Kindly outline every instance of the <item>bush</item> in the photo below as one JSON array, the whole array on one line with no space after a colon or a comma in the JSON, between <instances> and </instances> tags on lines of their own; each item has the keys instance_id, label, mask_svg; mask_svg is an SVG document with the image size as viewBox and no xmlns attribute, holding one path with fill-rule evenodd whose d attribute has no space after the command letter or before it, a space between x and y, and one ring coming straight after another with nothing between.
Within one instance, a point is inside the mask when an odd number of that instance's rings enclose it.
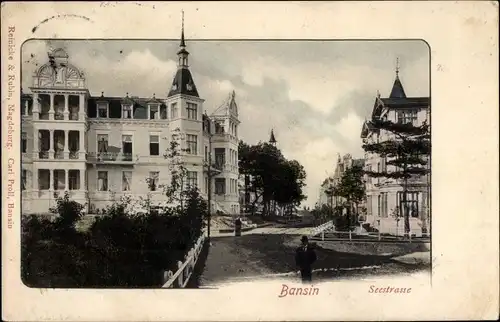
<instances>
[{"instance_id":1,"label":"bush","mask_svg":"<svg viewBox=\"0 0 500 322\"><path fill-rule=\"evenodd\" d=\"M207 213L207 205L196 190L187 193L185 207L158 208L147 214L132 214L127 211L130 202L124 200L104 209L102 216L97 218L86 232L78 232L75 228L75 224L82 219L83 206L69 199L68 194L57 200L57 205L52 211L58 215L54 222L34 216L22 218L22 278L26 285L37 287L156 287L161 284L164 270L177 270L177 261L183 261L185 255L201 235Z\"/></svg>"},{"instance_id":2,"label":"bush","mask_svg":"<svg viewBox=\"0 0 500 322\"><path fill-rule=\"evenodd\" d=\"M352 231L355 226L358 225L355 214L350 216L346 215L338 216L339 215L335 216L333 220L335 227L336 231Z\"/></svg>"}]
</instances>

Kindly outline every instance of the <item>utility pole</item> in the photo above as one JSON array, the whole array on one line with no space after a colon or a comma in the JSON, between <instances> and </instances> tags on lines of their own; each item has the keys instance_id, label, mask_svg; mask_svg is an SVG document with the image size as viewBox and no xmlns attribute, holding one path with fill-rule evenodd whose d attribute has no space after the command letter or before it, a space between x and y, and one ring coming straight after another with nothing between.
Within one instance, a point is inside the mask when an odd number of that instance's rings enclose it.
<instances>
[{"instance_id":1,"label":"utility pole","mask_svg":"<svg viewBox=\"0 0 500 322\"><path fill-rule=\"evenodd\" d=\"M208 184L207 190L208 196L208 217L207 221L208 221L207 225L208 229L208 234L207 236L209 240L210 238L210 234L211 214L211 209L212 209L211 205L212 175L211 167L212 161L211 162L212 142L212 135L213 134L209 133L209 141L208 162L208 172L207 170Z\"/></svg>"}]
</instances>

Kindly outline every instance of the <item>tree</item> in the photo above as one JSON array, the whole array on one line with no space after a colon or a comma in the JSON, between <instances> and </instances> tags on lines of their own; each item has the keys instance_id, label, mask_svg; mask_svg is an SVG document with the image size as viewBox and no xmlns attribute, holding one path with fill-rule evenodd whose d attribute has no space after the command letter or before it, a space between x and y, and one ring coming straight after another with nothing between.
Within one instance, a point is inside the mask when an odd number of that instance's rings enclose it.
<instances>
[{"instance_id":1,"label":"tree","mask_svg":"<svg viewBox=\"0 0 500 322\"><path fill-rule=\"evenodd\" d=\"M353 205L357 210L360 202L362 202L365 197L365 183L363 178L364 172L361 166L357 165L354 165L349 168L343 173L339 183L334 187L334 195L345 198L347 205L347 215L349 219L348 221L349 225L353 223L351 221Z\"/></svg>"},{"instance_id":2,"label":"tree","mask_svg":"<svg viewBox=\"0 0 500 322\"><path fill-rule=\"evenodd\" d=\"M252 205L252 212L261 197L264 207L264 214L269 214L272 202L275 202L281 206L289 205L296 205L306 198L302 191L305 184L306 174L302 166L296 160L287 160L283 155L280 150L273 145L268 143L259 143L251 146L241 141L240 141L238 154L239 160L239 169L240 173L246 176L246 190L251 191L256 195Z\"/></svg>"},{"instance_id":3,"label":"tree","mask_svg":"<svg viewBox=\"0 0 500 322\"><path fill-rule=\"evenodd\" d=\"M238 147L239 167L239 174L244 177L244 202L246 208L250 200L249 191L250 185L251 171L250 146L241 140L240 139Z\"/></svg>"},{"instance_id":4,"label":"tree","mask_svg":"<svg viewBox=\"0 0 500 322\"><path fill-rule=\"evenodd\" d=\"M405 237L410 233L409 209L407 201L408 179L422 177L428 173L427 162L427 158L430 154L431 148L429 128L426 122L419 126L415 126L410 123L405 124L401 123L396 123L386 120L372 120L371 124L376 131L384 131L392 134L391 138L382 142L368 143L363 145L363 149L367 152L377 154L388 160L385 164L393 166L391 171L384 171L378 172L370 171L366 171L366 174L372 177L383 177L393 179L402 180L403 191L402 197ZM427 233L427 229L424 218L423 222L422 233Z\"/></svg>"},{"instance_id":5,"label":"tree","mask_svg":"<svg viewBox=\"0 0 500 322\"><path fill-rule=\"evenodd\" d=\"M323 186L326 187L325 192L326 196L328 197L328 201L330 208L332 212L331 214L333 217L333 205L334 189L333 180L330 176L329 178L325 179L323 183Z\"/></svg>"},{"instance_id":6,"label":"tree","mask_svg":"<svg viewBox=\"0 0 500 322\"><path fill-rule=\"evenodd\" d=\"M277 177L276 185L273 187L274 191L274 199L280 206L289 207L298 206L306 197L303 192L303 187L305 186L306 172L302 165L297 160L283 160L282 159Z\"/></svg>"},{"instance_id":7,"label":"tree","mask_svg":"<svg viewBox=\"0 0 500 322\"><path fill-rule=\"evenodd\" d=\"M162 186L164 192L168 199L168 203L178 203L182 210L187 194L187 190L185 184L186 184L187 170L184 164L183 155L184 149L182 149L181 140L180 129L176 128L173 133L169 148L165 153L164 157L169 160L170 180L170 184ZM155 183L150 180L149 179L148 184L151 185Z\"/></svg>"}]
</instances>

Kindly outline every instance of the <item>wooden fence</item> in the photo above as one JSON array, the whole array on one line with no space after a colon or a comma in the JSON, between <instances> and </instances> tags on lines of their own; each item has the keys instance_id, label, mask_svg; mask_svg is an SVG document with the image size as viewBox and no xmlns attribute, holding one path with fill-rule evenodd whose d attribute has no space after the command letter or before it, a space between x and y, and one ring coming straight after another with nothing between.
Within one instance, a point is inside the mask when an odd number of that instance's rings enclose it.
<instances>
[{"instance_id":1,"label":"wooden fence","mask_svg":"<svg viewBox=\"0 0 500 322\"><path fill-rule=\"evenodd\" d=\"M164 278L165 282L162 288L185 288L192 274L201 252L205 243L206 237L206 233L204 230L191 250L187 253L185 257L184 262L178 261L177 265L178 267L177 271L174 273L171 271L164 271Z\"/></svg>"}]
</instances>

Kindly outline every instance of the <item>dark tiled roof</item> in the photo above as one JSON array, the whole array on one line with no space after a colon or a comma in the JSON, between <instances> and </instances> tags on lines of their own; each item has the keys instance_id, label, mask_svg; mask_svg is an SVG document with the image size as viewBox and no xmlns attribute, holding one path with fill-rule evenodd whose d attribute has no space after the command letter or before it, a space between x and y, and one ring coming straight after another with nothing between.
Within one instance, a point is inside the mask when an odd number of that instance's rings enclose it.
<instances>
[{"instance_id":1,"label":"dark tiled roof","mask_svg":"<svg viewBox=\"0 0 500 322\"><path fill-rule=\"evenodd\" d=\"M388 97L390 98L380 98L380 100L385 107L392 108L403 108L428 107L430 102L430 97L410 97L394 98ZM373 109L372 114L372 118L376 118L379 117L382 111L382 108L379 103L377 98L376 98Z\"/></svg>"},{"instance_id":2,"label":"dark tiled roof","mask_svg":"<svg viewBox=\"0 0 500 322\"><path fill-rule=\"evenodd\" d=\"M178 94L184 94L199 97L196 86L195 86L193 78L188 68L183 67L179 67L173 80L171 89L169 93L168 92L168 97Z\"/></svg>"},{"instance_id":3,"label":"dark tiled roof","mask_svg":"<svg viewBox=\"0 0 500 322\"><path fill-rule=\"evenodd\" d=\"M107 97L101 96L99 97L90 97L88 100L88 117L95 118L97 114L97 102L107 102L109 107L109 118L121 118L122 104L133 104L133 111L134 119L148 119L147 110L147 106L152 100L151 98L129 97ZM161 100L155 98L155 102L162 104L159 106L165 107L165 104L160 101Z\"/></svg>"},{"instance_id":4,"label":"dark tiled roof","mask_svg":"<svg viewBox=\"0 0 500 322\"><path fill-rule=\"evenodd\" d=\"M189 52L183 47L177 52L178 56L180 54L184 54L189 55Z\"/></svg>"},{"instance_id":5,"label":"dark tiled roof","mask_svg":"<svg viewBox=\"0 0 500 322\"><path fill-rule=\"evenodd\" d=\"M396 76L389 98L406 98L406 95L402 84L398 76Z\"/></svg>"},{"instance_id":6,"label":"dark tiled roof","mask_svg":"<svg viewBox=\"0 0 500 322\"><path fill-rule=\"evenodd\" d=\"M383 98L381 99L385 106L390 107L398 107L423 106L428 106L430 101L429 97L414 97L394 98L391 97L387 98Z\"/></svg>"},{"instance_id":7,"label":"dark tiled roof","mask_svg":"<svg viewBox=\"0 0 500 322\"><path fill-rule=\"evenodd\" d=\"M370 121L365 121L363 124L361 134L361 138L366 138L369 133L375 129L373 125Z\"/></svg>"}]
</instances>

